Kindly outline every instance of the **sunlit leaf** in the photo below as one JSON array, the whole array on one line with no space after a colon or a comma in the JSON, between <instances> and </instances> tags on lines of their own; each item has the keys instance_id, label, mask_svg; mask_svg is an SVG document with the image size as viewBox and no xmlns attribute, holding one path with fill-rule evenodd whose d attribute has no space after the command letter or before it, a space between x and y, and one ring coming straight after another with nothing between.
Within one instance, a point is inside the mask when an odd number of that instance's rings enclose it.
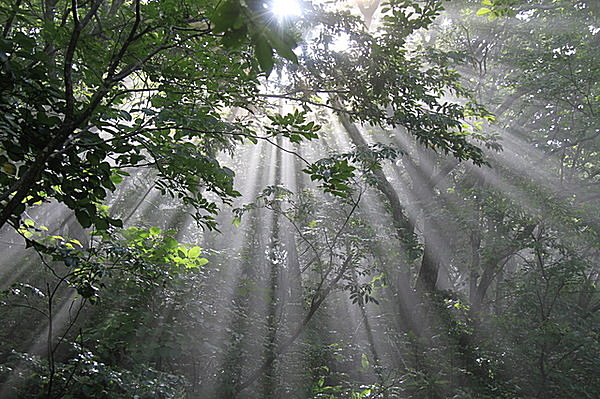
<instances>
[{"instance_id":1,"label":"sunlit leaf","mask_svg":"<svg viewBox=\"0 0 600 399\"><path fill-rule=\"evenodd\" d=\"M201 253L201 248L197 246L194 246L188 250L188 257L193 258L197 258Z\"/></svg>"}]
</instances>

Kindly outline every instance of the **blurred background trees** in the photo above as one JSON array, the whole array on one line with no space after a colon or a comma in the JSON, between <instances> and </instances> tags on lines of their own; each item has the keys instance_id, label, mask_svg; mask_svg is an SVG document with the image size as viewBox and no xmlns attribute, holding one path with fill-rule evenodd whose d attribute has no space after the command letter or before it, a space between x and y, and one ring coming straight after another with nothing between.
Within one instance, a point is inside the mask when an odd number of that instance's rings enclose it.
<instances>
[{"instance_id":1,"label":"blurred background trees","mask_svg":"<svg viewBox=\"0 0 600 399\"><path fill-rule=\"evenodd\" d=\"M598 135L600 12L596 0L373 1L300 3L299 11L274 15L269 4L257 1L23 2L18 0L2 5L0 115L2 231L0 366L0 397L59 397L430 398L594 398L600 396L599 194Z\"/></svg>"}]
</instances>

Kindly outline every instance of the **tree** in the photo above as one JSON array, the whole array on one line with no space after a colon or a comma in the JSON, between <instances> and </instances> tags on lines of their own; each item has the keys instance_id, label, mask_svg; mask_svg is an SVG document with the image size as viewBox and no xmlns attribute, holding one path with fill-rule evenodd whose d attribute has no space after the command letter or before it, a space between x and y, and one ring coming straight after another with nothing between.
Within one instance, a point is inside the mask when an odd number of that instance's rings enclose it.
<instances>
[{"instance_id":1,"label":"tree","mask_svg":"<svg viewBox=\"0 0 600 399\"><path fill-rule=\"evenodd\" d=\"M592 237L599 231L596 217L587 217L597 189L594 173L588 173L597 166L597 138L590 126L597 124L596 77L598 69L595 65L597 32L587 24L597 12L595 2L562 2L524 1L503 3L508 9L481 8L481 2L464 2L449 13L438 39L445 50L453 49L464 54L465 62L456 66L465 75L465 85L473 88L481 102L494 105L498 120L494 129L502 139L504 151L488 157L493 169L487 173L470 168L460 169L451 175L451 198L457 212L453 216L464 229L464 233L454 237L458 249L470 240L471 250L456 254L454 282L469 285L472 334L467 342L491 349L495 357L505 349L520 351L529 347L528 355L521 354L526 361L519 370L530 375L517 383L524 395L539 397L577 397L585 394L559 381L561 375L569 375L570 359L580 365L575 374L582 377L589 374L589 364L585 356L579 357L572 335L555 336L557 325L571 325L574 332L583 321L579 312L558 312L562 306L572 307L576 292L586 292L596 299L598 293L585 287L597 274L597 245ZM486 330L511 329L515 330L512 340L497 347ZM594 305L584 301L584 318L595 317ZM472 24L471 16L477 12L483 16L479 24ZM545 390L551 383L562 392ZM535 313L534 322L520 324ZM500 5L504 2L486 2L484 6ZM588 340L584 345L593 350L595 344ZM548 26L562 26L560 31L549 30ZM590 386L588 395L594 396L595 386ZM524 289L515 294L515 286ZM497 372L506 374L501 365Z\"/></svg>"},{"instance_id":2,"label":"tree","mask_svg":"<svg viewBox=\"0 0 600 399\"><path fill-rule=\"evenodd\" d=\"M3 319L10 328L0 334L3 346L21 353L2 352L1 382L22 396L138 395L239 397L324 397L578 397L596 394L597 384L583 384L594 376L598 310L597 225L594 212L597 157L593 128L596 118L594 28L588 27L595 9L591 1L569 8L569 1L464 1L443 15L440 1L362 1L352 9L305 3L302 16L272 19L263 1L173 2L24 3L17 1L1 8L4 36L2 58L2 173L6 219L41 256L18 261L27 279L2 292ZM50 227L50 233L26 213L32 204L53 198L73 210L82 226L95 228L89 243ZM101 204L121 180L145 180L142 193L133 196L134 184L114 193L169 207L176 218L158 221L133 209L123 211L123 223L146 226L117 229L119 210ZM251 203L232 214L217 205L234 200L234 168ZM584 34L545 35L547 22L577 20ZM202 234L183 225L188 205L195 209L196 220L209 229ZM75 309L80 318L52 319L62 309ZM216 160L223 151L233 155L230 170ZM154 185L174 199L150 198ZM231 215L234 224L220 223L223 235L208 231ZM32 349L29 337L47 333ZM495 120L477 101L497 110ZM425 30L440 16L436 30ZM498 154L500 136L506 151ZM23 317L35 311L43 318Z\"/></svg>"},{"instance_id":3,"label":"tree","mask_svg":"<svg viewBox=\"0 0 600 399\"><path fill-rule=\"evenodd\" d=\"M214 154L253 133L220 118L222 108L246 104L256 97L259 74L272 59L272 46L289 58L293 43L285 31L275 31L244 2L188 2L94 1L90 3L72 3L52 0L27 3L17 0L2 5L2 86L0 102L2 113L0 196L3 206L0 216L0 227L9 222L17 227L26 206L54 199L73 210L82 226L105 229L110 225L121 226L120 222L98 212L97 207L128 173L124 169L151 166L156 169L156 185L162 192L181 199L184 204L196 208L196 220L213 229L217 205L206 199L200 187L214 193L226 203L239 194L233 189L231 170L221 167ZM251 43L261 66L256 65Z\"/></svg>"}]
</instances>

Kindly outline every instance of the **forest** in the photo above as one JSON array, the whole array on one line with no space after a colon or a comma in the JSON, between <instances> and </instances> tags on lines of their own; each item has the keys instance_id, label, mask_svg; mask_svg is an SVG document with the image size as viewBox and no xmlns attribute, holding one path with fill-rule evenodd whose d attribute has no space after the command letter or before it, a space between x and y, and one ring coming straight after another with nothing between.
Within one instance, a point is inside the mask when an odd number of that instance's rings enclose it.
<instances>
[{"instance_id":1,"label":"forest","mask_svg":"<svg viewBox=\"0 0 600 399\"><path fill-rule=\"evenodd\" d=\"M600 0L1 0L0 11L0 398L273 399L600 399Z\"/></svg>"}]
</instances>

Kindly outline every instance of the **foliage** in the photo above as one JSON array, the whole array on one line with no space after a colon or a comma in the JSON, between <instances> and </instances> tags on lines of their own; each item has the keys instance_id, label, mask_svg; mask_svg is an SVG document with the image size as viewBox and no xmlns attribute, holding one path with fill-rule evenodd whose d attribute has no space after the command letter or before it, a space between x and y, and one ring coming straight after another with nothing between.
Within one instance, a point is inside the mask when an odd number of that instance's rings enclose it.
<instances>
[{"instance_id":1,"label":"foliage","mask_svg":"<svg viewBox=\"0 0 600 399\"><path fill-rule=\"evenodd\" d=\"M447 90L459 95L466 95L449 69L433 65L423 72L421 59L403 49L407 35L429 24L441 9L436 1L424 7L408 1L388 3L381 36L372 36L360 27L357 20L341 14L336 16L315 6L295 24L302 29L311 24L324 32L325 41L342 28L355 40L360 59L329 50L323 40L308 40L309 50L299 60L292 50L298 42L291 21L280 21L264 12L263 1L187 2L108 2L100 0L71 9L60 1L45 8L42 3L16 3L3 6L2 73L2 164L0 200L6 205L0 215L0 226L9 221L16 226L27 206L54 199L70 207L83 227L122 226L120 221L97 212L98 206L132 168L151 166L156 169L156 188L193 208L196 221L212 230L219 205L205 193L210 192L226 204L240 194L233 187L233 172L216 161L216 152L244 138L263 138L246 124L222 121L222 109L257 102L260 71L273 68L273 51L299 65L291 66L294 82L302 81L309 90L344 94L340 101L350 104L354 117L364 122L407 127L423 144L480 164L484 163L480 150L468 140L461 121L471 107L440 100ZM304 114L296 112L287 116L270 115L269 136L281 135L293 142L315 138L320 126L304 120ZM408 9L415 9L411 18ZM343 161L335 168L344 168Z\"/></svg>"},{"instance_id":2,"label":"foliage","mask_svg":"<svg viewBox=\"0 0 600 399\"><path fill-rule=\"evenodd\" d=\"M23 3L16 1L2 6L3 37L1 42L2 66L0 107L2 111L1 199L5 205L0 220L2 226L9 220L15 225L27 206L54 198L73 210L83 227L105 228L109 225L120 226L120 222L99 214L96 207L126 174L124 168L152 166L157 170L157 186L162 192L181 199L185 204L195 208L197 221L210 228L215 228L216 204L205 197L202 186L226 202L239 195L232 187L233 171L222 167L214 157L216 150L228 146L241 137L236 126L221 122L220 109L246 103L256 94L258 72L248 47L251 39L257 50L270 43L287 56L293 43L280 43L279 32L253 27L251 38L236 39L236 50L223 51L217 32L226 32L223 37L231 47L231 31L223 15L223 8L252 15L245 3L225 2L216 11L214 2L111 2L99 0L88 4L79 4L73 9L61 1L44 6L43 2ZM237 29L248 29L257 21L241 18Z\"/></svg>"},{"instance_id":3,"label":"foliage","mask_svg":"<svg viewBox=\"0 0 600 399\"><path fill-rule=\"evenodd\" d=\"M262 70L269 76L275 62L273 51L291 61L297 62L297 56L292 50L298 45L295 35L272 16L265 12L265 3L261 1L226 0L219 4L212 19L215 25L214 32L223 33L222 42L227 48L234 48L242 46L248 39L252 42L257 60Z\"/></svg>"},{"instance_id":4,"label":"foliage","mask_svg":"<svg viewBox=\"0 0 600 399\"><path fill-rule=\"evenodd\" d=\"M69 362L57 364L54 376L57 390L62 398L157 398L178 398L182 396L182 381L180 377L161 372L143 365L138 365L134 371L108 366L100 361L92 352L84 350L76 344L73 344L73 354ZM47 362L36 356L14 352L3 366L0 372L0 379L11 378L9 373L14 370L18 370L18 381L11 382L15 390L7 393L7 397L32 398L46 397L40 393L47 391L49 370Z\"/></svg>"},{"instance_id":5,"label":"foliage","mask_svg":"<svg viewBox=\"0 0 600 399\"><path fill-rule=\"evenodd\" d=\"M444 95L449 93L460 96L468 96L468 92L462 89L457 82L457 75L450 69L438 64L426 64L421 53L409 50L405 44L408 37L420 28L428 26L441 10L441 2L428 2L422 6L419 2L405 1L389 1L382 6L383 22L376 33L368 32L360 20L353 16L341 13L336 15L315 7L314 11L306 15L304 23L309 27L312 20L318 21L317 30L306 45L298 66L293 69L295 82L301 93L329 93L329 103L339 112L344 109L354 120L388 128L404 127L423 145L451 154L461 160L471 160L477 165L485 164L480 148L470 142L461 122L471 111L471 103L465 106L443 99ZM348 48L341 51L332 50L330 44L341 37L348 37ZM473 115L479 118L486 113L477 111ZM294 97L302 103L302 98Z\"/></svg>"},{"instance_id":6,"label":"foliage","mask_svg":"<svg viewBox=\"0 0 600 399\"><path fill-rule=\"evenodd\" d=\"M439 1L361 1L355 9L338 9L327 3L305 3L303 16L274 19L263 1L93 1L86 3L18 1L0 5L3 38L0 44L0 180L3 224L9 222L30 249L21 253L10 234L6 261L17 265L1 293L0 397L144 397L487 398L597 398L599 292L597 114L597 3L590 1L532 0L465 0L449 3L445 14ZM138 220L142 227L122 227L110 198L117 185L148 176L142 203L152 209L176 208L174 221L155 220L150 209ZM65 233L76 221L44 227L39 222L58 209L38 202L62 202L93 235ZM252 201L229 213L218 208L240 195L234 186L234 169L243 176L242 190ZM183 224L188 207L207 230L201 233ZM397 232L400 227L416 238L412 253ZM209 231L232 215L234 224L221 223L223 235ZM224 151L238 167L225 167ZM426 290L419 283L422 275L432 281Z\"/></svg>"},{"instance_id":7,"label":"foliage","mask_svg":"<svg viewBox=\"0 0 600 399\"><path fill-rule=\"evenodd\" d=\"M201 248L197 246L188 247L174 239L175 230L163 231L155 226L145 229L133 227L110 234L104 231L96 232L97 242L93 242L91 247L85 249L79 240L66 238L61 236L47 234L47 226L38 226L30 219L25 219L25 225L20 229L28 245L36 249L48 267L52 269L51 262L60 262L66 267L65 274L61 276L60 281L76 288L79 295L86 299L94 300L100 287L103 283L103 279L121 273L137 275L141 279L157 282L169 278L169 274L175 274L191 269L197 269L209 262L206 258L200 257Z\"/></svg>"}]
</instances>

